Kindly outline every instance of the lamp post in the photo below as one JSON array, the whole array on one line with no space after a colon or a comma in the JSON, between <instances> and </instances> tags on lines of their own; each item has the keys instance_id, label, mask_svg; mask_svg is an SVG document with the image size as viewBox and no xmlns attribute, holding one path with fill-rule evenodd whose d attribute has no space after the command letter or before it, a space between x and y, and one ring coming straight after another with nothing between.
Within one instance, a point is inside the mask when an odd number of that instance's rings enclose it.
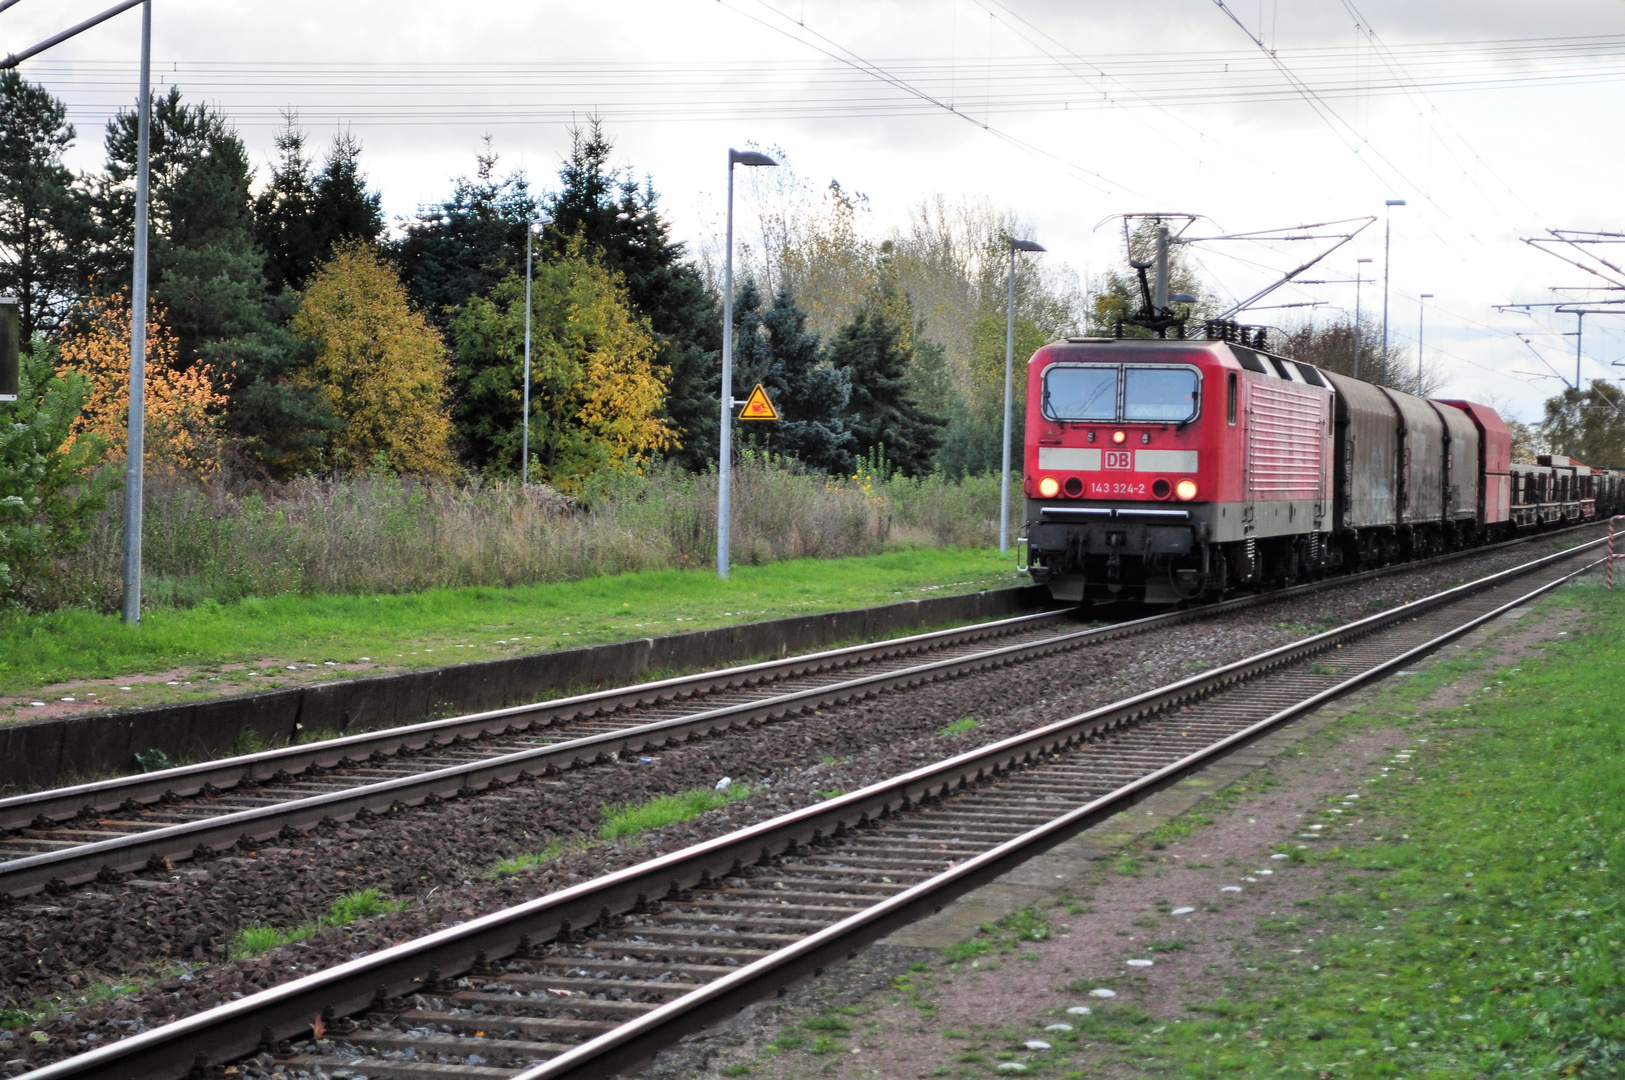
<instances>
[{"instance_id":1,"label":"lamp post","mask_svg":"<svg viewBox=\"0 0 1625 1080\"><path fill-rule=\"evenodd\" d=\"M542 215L527 223L526 236L526 274L523 387L522 392L522 458L521 479L522 487L528 487L528 444L531 377L532 270L532 255L533 237L554 221L550 216Z\"/></svg>"},{"instance_id":2,"label":"lamp post","mask_svg":"<svg viewBox=\"0 0 1625 1080\"><path fill-rule=\"evenodd\" d=\"M1390 261L1391 233L1391 211L1394 206L1406 206L1406 201L1402 199L1390 199L1385 201L1386 212L1385 231L1385 252L1383 307L1383 333L1379 384L1386 384L1388 373L1388 340Z\"/></svg>"},{"instance_id":3,"label":"lamp post","mask_svg":"<svg viewBox=\"0 0 1625 1080\"><path fill-rule=\"evenodd\" d=\"M1357 258L1356 301L1354 323L1354 332L1353 377L1359 379L1362 338L1361 307L1360 301L1363 278L1363 265L1372 263L1372 258Z\"/></svg>"},{"instance_id":4,"label":"lamp post","mask_svg":"<svg viewBox=\"0 0 1625 1080\"><path fill-rule=\"evenodd\" d=\"M750 167L777 166L777 162L766 154L729 149L722 359L720 396L719 469L717 543L717 574L720 579L727 580L729 576L731 453L731 432L732 410L735 404L732 397L732 286L734 166L738 164Z\"/></svg>"},{"instance_id":5,"label":"lamp post","mask_svg":"<svg viewBox=\"0 0 1625 1080\"><path fill-rule=\"evenodd\" d=\"M142 38L140 68L136 202L134 210L134 232L128 425L125 500L125 532L121 621L127 625L139 625L141 611L144 465L144 372L146 356L146 325L148 282L148 193L149 189L151 0L142 4Z\"/></svg>"},{"instance_id":6,"label":"lamp post","mask_svg":"<svg viewBox=\"0 0 1625 1080\"><path fill-rule=\"evenodd\" d=\"M1047 250L1035 242L1011 237L1009 241L1010 255L1007 301L1007 342L1004 387L999 551L1003 553L1009 550L1009 494L1011 463L1014 331L1015 315L1015 258L1017 252L1041 253Z\"/></svg>"},{"instance_id":7,"label":"lamp post","mask_svg":"<svg viewBox=\"0 0 1625 1080\"><path fill-rule=\"evenodd\" d=\"M1418 380L1416 392L1419 396L1423 393L1422 381L1423 375L1424 340L1425 326L1425 301L1432 298L1435 294L1427 293L1421 293L1419 299L1418 358L1417 363Z\"/></svg>"}]
</instances>

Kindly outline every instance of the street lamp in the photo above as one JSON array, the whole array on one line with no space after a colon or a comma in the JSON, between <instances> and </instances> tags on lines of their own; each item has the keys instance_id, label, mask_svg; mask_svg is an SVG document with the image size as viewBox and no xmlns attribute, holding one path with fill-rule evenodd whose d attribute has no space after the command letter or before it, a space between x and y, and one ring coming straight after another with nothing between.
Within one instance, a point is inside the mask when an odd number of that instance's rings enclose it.
<instances>
[{"instance_id":1,"label":"street lamp","mask_svg":"<svg viewBox=\"0 0 1625 1080\"><path fill-rule=\"evenodd\" d=\"M1353 374L1354 379L1359 378L1362 337L1361 310L1360 299L1363 280L1363 265L1373 263L1372 258L1357 258L1356 301L1353 337L1354 341Z\"/></svg>"},{"instance_id":2,"label":"street lamp","mask_svg":"<svg viewBox=\"0 0 1625 1080\"><path fill-rule=\"evenodd\" d=\"M1418 365L1418 380L1416 394L1422 395L1424 337L1425 327L1425 301L1432 298L1435 294L1427 293L1421 293L1419 299Z\"/></svg>"},{"instance_id":3,"label":"street lamp","mask_svg":"<svg viewBox=\"0 0 1625 1080\"><path fill-rule=\"evenodd\" d=\"M1009 551L1009 494L1011 463L1011 447L1015 302L1015 257L1017 252L1040 253L1047 250L1035 242L1011 237L1008 242L1010 259L1007 302L1007 342L1004 385L999 551L1003 553Z\"/></svg>"},{"instance_id":4,"label":"street lamp","mask_svg":"<svg viewBox=\"0 0 1625 1080\"><path fill-rule=\"evenodd\" d=\"M525 303L524 359L522 401L522 460L521 479L522 487L528 487L528 442L531 380L532 260L533 237L554 222L553 218L544 214L530 221L526 230L526 280Z\"/></svg>"},{"instance_id":5,"label":"street lamp","mask_svg":"<svg viewBox=\"0 0 1625 1080\"><path fill-rule=\"evenodd\" d=\"M125 625L139 625L141 612L143 519L145 391L144 386L147 338L150 109L151 3L142 4L142 48L140 64L137 183L134 223L129 394L125 499L125 534L121 620Z\"/></svg>"},{"instance_id":6,"label":"street lamp","mask_svg":"<svg viewBox=\"0 0 1625 1080\"><path fill-rule=\"evenodd\" d=\"M777 166L777 162L767 155L752 151L738 151L730 148L728 159L728 184L721 385L720 390L720 424L717 547L717 572L720 579L727 580L729 576L729 551L731 463L731 432L732 410L736 403L732 397L732 286L734 166L738 164L750 167Z\"/></svg>"},{"instance_id":7,"label":"street lamp","mask_svg":"<svg viewBox=\"0 0 1625 1080\"><path fill-rule=\"evenodd\" d=\"M1385 252L1383 310L1383 329L1381 362L1379 384L1386 384L1388 371L1388 335L1391 223L1391 211L1394 206L1406 206L1406 201L1402 199L1390 199L1385 201L1386 212L1385 231Z\"/></svg>"}]
</instances>

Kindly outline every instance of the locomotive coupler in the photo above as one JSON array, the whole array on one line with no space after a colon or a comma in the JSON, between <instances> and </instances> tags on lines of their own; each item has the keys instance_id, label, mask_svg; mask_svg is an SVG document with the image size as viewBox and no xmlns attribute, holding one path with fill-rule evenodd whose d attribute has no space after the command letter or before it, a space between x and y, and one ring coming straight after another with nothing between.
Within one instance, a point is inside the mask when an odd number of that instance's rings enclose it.
<instances>
[{"instance_id":1,"label":"locomotive coupler","mask_svg":"<svg viewBox=\"0 0 1625 1080\"><path fill-rule=\"evenodd\" d=\"M1106 577L1109 582L1115 582L1119 580L1121 575L1121 548L1126 544L1126 534L1118 531L1111 531L1106 534L1106 542L1109 549L1106 565Z\"/></svg>"}]
</instances>

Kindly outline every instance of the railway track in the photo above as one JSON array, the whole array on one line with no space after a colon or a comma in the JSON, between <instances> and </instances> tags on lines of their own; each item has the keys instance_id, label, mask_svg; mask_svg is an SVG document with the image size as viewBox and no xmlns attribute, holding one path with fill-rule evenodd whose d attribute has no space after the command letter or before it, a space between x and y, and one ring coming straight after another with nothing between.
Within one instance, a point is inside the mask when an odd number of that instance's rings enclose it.
<instances>
[{"instance_id":1,"label":"railway track","mask_svg":"<svg viewBox=\"0 0 1625 1080\"><path fill-rule=\"evenodd\" d=\"M241 1076L349 1075L394 1080L450 1075L480 1080L555 1080L606 1076L635 1065L682 1036L852 956L857 949L1305 713L1399 668L1598 565L1596 540L1344 626L989 745L564 890L375 953L36 1070L31 1080L77 1077L181 1077L232 1060Z\"/></svg>"},{"instance_id":2,"label":"railway track","mask_svg":"<svg viewBox=\"0 0 1625 1080\"><path fill-rule=\"evenodd\" d=\"M1495 551L1486 547L1419 564L1406 564L1114 624L1054 630L1070 613L1047 612L318 742L0 800L0 893L17 897L64 890L91 881L116 882L120 876L297 834L322 824L358 820L408 807L467 797L561 771L655 751L664 746L919 685L1022 662L1258 605Z\"/></svg>"}]
</instances>

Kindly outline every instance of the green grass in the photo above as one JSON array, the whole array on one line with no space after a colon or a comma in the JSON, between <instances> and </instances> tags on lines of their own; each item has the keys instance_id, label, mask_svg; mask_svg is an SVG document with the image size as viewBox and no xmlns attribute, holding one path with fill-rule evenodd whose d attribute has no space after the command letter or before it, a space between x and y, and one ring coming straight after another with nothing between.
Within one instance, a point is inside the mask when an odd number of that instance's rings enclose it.
<instances>
[{"instance_id":1,"label":"green grass","mask_svg":"<svg viewBox=\"0 0 1625 1080\"><path fill-rule=\"evenodd\" d=\"M736 783L722 792L706 786L675 794L660 796L639 804L607 806L603 809L603 823L599 833L604 839L613 840L692 819L704 813L746 797L752 792L749 785Z\"/></svg>"},{"instance_id":2,"label":"green grass","mask_svg":"<svg viewBox=\"0 0 1625 1080\"><path fill-rule=\"evenodd\" d=\"M541 849L533 852L521 853L499 861L484 875L489 878L515 874L527 869L551 863L560 857L564 850L563 842L555 838Z\"/></svg>"},{"instance_id":3,"label":"green grass","mask_svg":"<svg viewBox=\"0 0 1625 1080\"><path fill-rule=\"evenodd\" d=\"M138 629L121 625L117 616L70 609L47 614L0 616L0 695L67 680L96 680L134 673L279 662L258 676L234 671L229 689L276 684L287 663L370 663L390 667L443 664L733 624L1019 584L1008 558L988 549L905 548L873 556L826 560L806 559L734 568L731 581L721 581L709 570L658 570L512 588L478 587L380 595L298 594L148 611ZM102 699L128 697L113 686L104 690Z\"/></svg>"},{"instance_id":4,"label":"green grass","mask_svg":"<svg viewBox=\"0 0 1625 1080\"><path fill-rule=\"evenodd\" d=\"M948 736L972 731L980 726L980 722L971 716L964 716L943 728L937 734L941 736Z\"/></svg>"},{"instance_id":5,"label":"green grass","mask_svg":"<svg viewBox=\"0 0 1625 1080\"><path fill-rule=\"evenodd\" d=\"M1625 774L1625 593L1609 595L1588 582L1566 591L1561 602L1579 605L1592 623L1589 633L1559 639L1542 660L1490 674L1473 657L1450 661L1350 718L1353 723L1406 723L1422 693L1455 674L1475 690L1460 707L1432 713L1408 737L1418 781L1363 785L1365 817L1394 821L1402 839L1331 850L1309 858L1335 869L1339 887L1299 906L1293 917L1263 917L1250 965L1260 974L1235 979L1230 994L1193 1008L1191 1017L1150 1029L1140 1016L1109 1007L1076 1021L1057 1049L1089 1042L1132 1046L1147 1075L1199 1078L1238 1076L1406 1077L1615 1076L1625 1073Z\"/></svg>"},{"instance_id":6,"label":"green grass","mask_svg":"<svg viewBox=\"0 0 1625 1080\"><path fill-rule=\"evenodd\" d=\"M322 929L345 926L361 919L399 910L407 906L407 901L386 898L374 887L345 894L334 900L327 913L313 922L285 929L263 924L258 924L241 929L226 946L227 959L233 961L255 957L276 948L298 941L308 940Z\"/></svg>"},{"instance_id":7,"label":"green grass","mask_svg":"<svg viewBox=\"0 0 1625 1080\"><path fill-rule=\"evenodd\" d=\"M1050 935L1050 924L1035 908L1027 907L1007 915L996 923L985 923L980 926L975 936L946 947L942 951L943 959L951 965L992 953L1013 951L1023 942L1046 940Z\"/></svg>"}]
</instances>

